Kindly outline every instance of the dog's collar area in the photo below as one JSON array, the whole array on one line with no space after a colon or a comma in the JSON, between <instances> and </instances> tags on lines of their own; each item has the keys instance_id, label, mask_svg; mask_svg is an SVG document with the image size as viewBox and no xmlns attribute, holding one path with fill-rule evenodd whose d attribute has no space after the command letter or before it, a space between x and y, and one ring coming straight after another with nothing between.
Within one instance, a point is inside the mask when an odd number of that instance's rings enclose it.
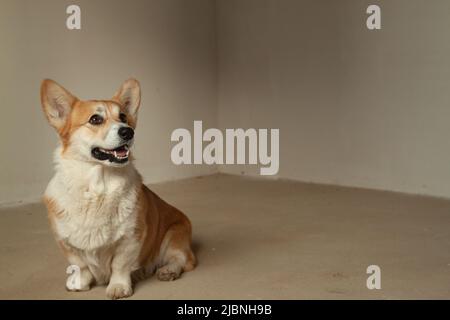
<instances>
[{"instance_id":1,"label":"dog's collar area","mask_svg":"<svg viewBox=\"0 0 450 320\"><path fill-rule=\"evenodd\" d=\"M96 159L102 161L104 161L109 160L110 162L119 163L124 163L128 161L129 155L129 150L128 145L123 145L119 147L114 149L106 149L98 147L93 148L91 152L92 156Z\"/></svg>"}]
</instances>

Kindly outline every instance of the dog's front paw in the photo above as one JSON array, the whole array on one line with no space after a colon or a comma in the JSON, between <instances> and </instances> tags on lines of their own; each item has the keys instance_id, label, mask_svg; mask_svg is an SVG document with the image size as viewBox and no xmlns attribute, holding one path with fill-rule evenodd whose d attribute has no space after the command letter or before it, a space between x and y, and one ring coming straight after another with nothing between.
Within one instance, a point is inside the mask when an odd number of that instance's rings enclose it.
<instances>
[{"instance_id":1,"label":"dog's front paw","mask_svg":"<svg viewBox=\"0 0 450 320\"><path fill-rule=\"evenodd\" d=\"M66 285L66 290L71 291L85 291L90 290L93 279L94 279L92 274L88 268L84 268L80 269L77 265L70 265L65 271L70 274L67 278Z\"/></svg>"},{"instance_id":2,"label":"dog's front paw","mask_svg":"<svg viewBox=\"0 0 450 320\"><path fill-rule=\"evenodd\" d=\"M88 291L92 288L89 285L77 288L78 287L73 287L66 285L66 290L72 292Z\"/></svg>"},{"instance_id":3,"label":"dog's front paw","mask_svg":"<svg viewBox=\"0 0 450 320\"><path fill-rule=\"evenodd\" d=\"M131 286L129 285L118 283L110 283L107 288L106 290L106 294L108 298L112 299L116 299L125 298L130 296L133 294L133 290Z\"/></svg>"},{"instance_id":4,"label":"dog's front paw","mask_svg":"<svg viewBox=\"0 0 450 320\"><path fill-rule=\"evenodd\" d=\"M69 276L66 282L66 290L69 291L75 292L82 291L86 291L90 290L90 284L88 283L82 284L84 283L79 283L78 281L74 281L73 276Z\"/></svg>"}]
</instances>

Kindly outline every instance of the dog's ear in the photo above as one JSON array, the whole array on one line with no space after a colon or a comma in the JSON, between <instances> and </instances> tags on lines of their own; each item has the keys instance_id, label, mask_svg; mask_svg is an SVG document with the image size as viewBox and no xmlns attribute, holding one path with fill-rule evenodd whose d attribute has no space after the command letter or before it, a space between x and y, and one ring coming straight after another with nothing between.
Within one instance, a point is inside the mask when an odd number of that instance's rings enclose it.
<instances>
[{"instance_id":1,"label":"dog's ear","mask_svg":"<svg viewBox=\"0 0 450 320\"><path fill-rule=\"evenodd\" d=\"M49 79L45 79L41 85L41 103L44 111L49 122L54 128L58 130L62 128L65 124L71 111L72 106L77 100L77 98L64 88L54 81Z\"/></svg>"},{"instance_id":2,"label":"dog's ear","mask_svg":"<svg viewBox=\"0 0 450 320\"><path fill-rule=\"evenodd\" d=\"M121 86L112 99L118 102L124 107L127 114L132 117L134 121L136 121L138 109L139 109L141 97L140 86L139 82L135 79L132 78L125 81Z\"/></svg>"}]
</instances>

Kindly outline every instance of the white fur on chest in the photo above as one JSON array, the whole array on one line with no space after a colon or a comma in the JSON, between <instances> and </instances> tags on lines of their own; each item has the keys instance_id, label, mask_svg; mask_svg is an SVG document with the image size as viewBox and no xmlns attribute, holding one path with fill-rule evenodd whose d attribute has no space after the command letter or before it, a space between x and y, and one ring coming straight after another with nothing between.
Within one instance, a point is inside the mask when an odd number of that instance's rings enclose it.
<instances>
[{"instance_id":1,"label":"white fur on chest","mask_svg":"<svg viewBox=\"0 0 450 320\"><path fill-rule=\"evenodd\" d=\"M136 223L136 205L140 181L138 174L132 165L120 169L105 167L99 164L58 159L55 175L47 187L46 196L54 200L63 213L56 218L55 224L57 233L60 239L78 249L89 251L111 246L123 237L133 233Z\"/></svg>"}]
</instances>

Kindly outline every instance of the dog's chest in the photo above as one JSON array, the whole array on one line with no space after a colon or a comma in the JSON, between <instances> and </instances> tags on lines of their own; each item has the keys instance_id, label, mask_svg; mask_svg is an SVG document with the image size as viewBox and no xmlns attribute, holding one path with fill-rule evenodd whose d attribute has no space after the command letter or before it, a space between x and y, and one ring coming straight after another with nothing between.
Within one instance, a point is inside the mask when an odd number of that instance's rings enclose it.
<instances>
[{"instance_id":1,"label":"dog's chest","mask_svg":"<svg viewBox=\"0 0 450 320\"><path fill-rule=\"evenodd\" d=\"M68 244L82 250L95 250L110 246L127 234L131 234L135 226L136 220L135 206L136 202L136 194L135 190L126 177L106 175L101 167L91 169L82 177L62 175L56 175L50 183L46 193L50 197L57 203L62 212L55 220L55 226L59 237Z\"/></svg>"}]
</instances>

